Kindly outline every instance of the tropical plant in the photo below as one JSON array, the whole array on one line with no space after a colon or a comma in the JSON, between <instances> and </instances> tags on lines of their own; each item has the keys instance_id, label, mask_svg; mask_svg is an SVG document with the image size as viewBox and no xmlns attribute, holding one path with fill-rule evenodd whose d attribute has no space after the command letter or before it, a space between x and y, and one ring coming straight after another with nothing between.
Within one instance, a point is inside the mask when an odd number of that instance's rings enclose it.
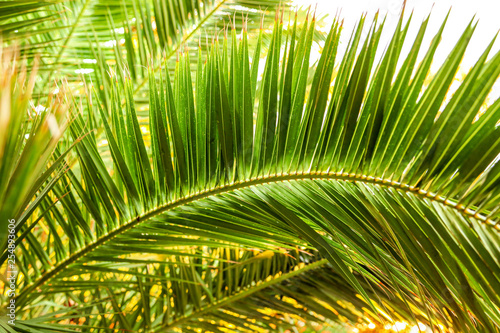
<instances>
[{"instance_id":1,"label":"tropical plant","mask_svg":"<svg viewBox=\"0 0 500 333\"><path fill-rule=\"evenodd\" d=\"M384 23L359 21L343 54L337 55L343 22L337 17L327 36L320 37L312 12L300 19L279 2L170 0L101 2L76 1L4 2L0 19L5 46L16 44L28 68L36 62L35 53L42 53L38 75L27 81L25 71L9 56L1 88L0 127L9 129L0 134L1 219L16 220L16 296L2 295L2 305L15 300L17 318L15 326L2 319L0 327L9 332L137 331L152 332L282 332L302 326L317 332L371 324L380 327L400 321L427 324L433 332L500 332L500 223L500 139L499 135L500 99L489 105L483 104L500 74L500 53L490 56L491 43L450 98L446 98L476 24L471 21L437 73L429 79L429 71L445 25L446 19L426 50L421 49L429 18L423 21L407 55L401 55L410 22L403 14L380 60L376 56ZM311 71L310 55L312 43L323 37L321 58ZM23 116L30 102L47 107L33 121ZM70 120L55 133L43 126L53 118ZM57 98L45 86L54 79L58 79ZM8 248L3 240L2 266L7 271ZM277 14L262 16L264 5ZM213 24L226 16L228 25ZM71 77L71 71L88 76Z\"/></svg>"}]
</instances>

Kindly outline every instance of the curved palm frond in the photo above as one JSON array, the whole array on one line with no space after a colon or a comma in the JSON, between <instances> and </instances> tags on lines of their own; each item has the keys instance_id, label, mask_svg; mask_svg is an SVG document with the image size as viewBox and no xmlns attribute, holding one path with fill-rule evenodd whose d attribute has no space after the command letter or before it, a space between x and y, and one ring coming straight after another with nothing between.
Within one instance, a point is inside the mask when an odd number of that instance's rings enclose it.
<instances>
[{"instance_id":1,"label":"curved palm frond","mask_svg":"<svg viewBox=\"0 0 500 333\"><path fill-rule=\"evenodd\" d=\"M104 302L77 313L91 327L162 331L182 319L182 325L214 331L221 330L209 320L222 320L241 332L259 309L268 308L322 322L343 317L354 323L361 307L372 321L382 323L399 318L427 323L437 332L441 325L460 331L495 332L500 331L499 262L500 175L499 100L487 107L482 106L500 72L500 52L489 57L490 44L449 101L445 99L475 26L472 21L427 87L425 81L444 26L437 33L420 63L416 63L428 20L424 21L406 59L400 59L409 23L401 20L379 64L374 61L383 25L373 22L366 40L361 40L365 17L353 33L345 55L336 59L342 24L336 20L327 38L312 81L308 86L309 56L314 33L314 18L298 29L296 23L284 30L282 16L277 13L262 78L258 85L258 63L251 63L246 29L229 43L215 39L205 62L200 51L196 75L192 79L189 53L178 58L172 86L168 70L149 68L149 127L140 127L131 78L112 79L107 102L88 96L88 115L77 115L69 130L74 140L82 140L75 148L79 164L54 185L52 195L59 196L63 189L70 189L39 223L47 227L49 237L43 245L36 242L40 231L29 231L21 248L23 275L18 281L21 291L16 300L20 310L47 300L78 299L78 305L106 298ZM272 270L253 279L229 278L233 268L208 269L208 257L194 254L191 247L209 252L224 246L289 251L301 247L319 251L312 256L301 256L302 264L321 263L325 267L308 270L260 290L254 286L249 297L257 301L255 308L244 302L223 303L220 296L237 298L239 282L260 281L279 272L284 276L293 272L286 255L278 255ZM109 171L97 149L102 137L80 135L101 121L113 167ZM279 318L258 316L258 325L270 331L287 322ZM152 255L182 256L167 271L162 259L140 259ZM189 260L203 261L202 284L190 273L198 268ZM334 303L343 296L355 310L344 311ZM286 296L309 309L302 311L281 299ZM130 317L123 315L123 304L132 306ZM220 262L225 256L219 252L210 262ZM152 288L157 281L168 281L165 287ZM205 310L203 320L196 320L196 312ZM113 311L111 319L95 315ZM125 280L115 278L119 275L135 276ZM88 289L96 290L95 295L84 295ZM187 283L174 292L176 283ZM49 311L40 304L39 312ZM107 284L107 292L98 288Z\"/></svg>"}]
</instances>

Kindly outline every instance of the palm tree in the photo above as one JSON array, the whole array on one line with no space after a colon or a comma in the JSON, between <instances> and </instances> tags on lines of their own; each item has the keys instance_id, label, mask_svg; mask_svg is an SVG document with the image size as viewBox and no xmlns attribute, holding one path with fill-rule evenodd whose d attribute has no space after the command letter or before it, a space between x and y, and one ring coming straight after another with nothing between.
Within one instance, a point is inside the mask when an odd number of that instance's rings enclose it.
<instances>
[{"instance_id":1,"label":"palm tree","mask_svg":"<svg viewBox=\"0 0 500 333\"><path fill-rule=\"evenodd\" d=\"M11 302L15 304L15 326L3 315L0 324L6 332L138 332L280 332L302 326L314 331L338 331L345 327L372 328L404 322L428 325L433 332L500 332L500 228L499 99L490 105L484 103L500 72L500 53L489 56L492 42L451 97L447 95L476 24L471 21L438 72L430 78L429 72L446 20L426 50L421 47L429 18L423 21L407 56L400 55L410 22L403 14L380 60L375 56L384 24L361 17L342 56L337 55L342 22L338 17L326 37L318 33L313 13L296 15L278 1L201 0L137 1L2 1L0 23L4 44L0 112L0 211L2 230L15 230L15 251L6 232L2 236L3 308L7 316ZM316 65L309 63L312 42L323 38L322 56Z\"/></svg>"}]
</instances>

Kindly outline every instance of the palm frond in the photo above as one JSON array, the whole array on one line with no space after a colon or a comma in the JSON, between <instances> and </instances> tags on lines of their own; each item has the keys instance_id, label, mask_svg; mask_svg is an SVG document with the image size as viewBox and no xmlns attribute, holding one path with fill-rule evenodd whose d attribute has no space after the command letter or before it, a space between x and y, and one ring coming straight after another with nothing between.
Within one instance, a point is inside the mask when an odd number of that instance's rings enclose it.
<instances>
[{"instance_id":1,"label":"palm frond","mask_svg":"<svg viewBox=\"0 0 500 333\"><path fill-rule=\"evenodd\" d=\"M93 325L130 330L149 329L157 332L182 319L182 326L220 332L220 320L238 331L255 318L262 329L270 331L290 322L254 313L263 308L325 322L343 317L353 322L360 316L382 324L399 319L429 324L433 331L441 331L439 324L457 331L498 332L500 320L499 237L500 202L499 129L500 101L484 108L483 103L500 73L500 53L489 56L491 43L449 101L445 99L476 24L470 21L458 42L427 87L425 83L444 25L437 33L420 63L416 64L428 19L422 25L409 54L401 60L401 51L409 24L401 19L380 63L374 63L383 26L375 20L363 41L364 16L353 33L345 54L338 60L337 49L343 24L337 20L328 34L312 82L308 85L309 59L316 19L308 17L300 29L295 23L285 29L281 12L277 12L262 77L258 85L256 61L251 61L248 34L242 22L241 40L215 38L205 60L200 47L196 76L192 78L190 54L180 55L172 79L166 67L148 68L149 126L140 125L132 77L112 76L107 102L96 91L87 98L89 114L78 114L68 131L79 143L75 148L78 164L54 185L53 196L68 188L69 193L51 208L41 222L48 238L40 245L41 232L29 231L21 247L22 275L18 282L21 291L15 300L21 310L45 300L73 299L71 303L85 304L88 299L107 300L79 316ZM233 277L239 266L223 266L224 246L232 248L238 262L239 252L255 248L291 253L299 247L314 253L310 256L299 256L292 266L285 255L273 256L272 270L261 260L254 269L267 271L250 279ZM262 281L277 274L287 277L277 283L250 288L245 302L238 302L240 281ZM325 265L293 276L293 265L321 263ZM111 171L98 152L103 139L113 162ZM350 300L352 312L335 304L339 297ZM81 135L103 122L103 134ZM285 296L307 306L307 310L291 307ZM173 267L165 258L151 259L155 255L174 256ZM112 311L114 316L95 319L94 314ZM203 320L195 320L197 311L203 311ZM252 263L245 264L244 273L249 274ZM158 281L167 285L153 290ZM94 298L84 293L95 289ZM199 261L205 273L197 271ZM339 296L338 286L345 288Z\"/></svg>"},{"instance_id":2,"label":"palm frond","mask_svg":"<svg viewBox=\"0 0 500 333\"><path fill-rule=\"evenodd\" d=\"M22 227L63 173L64 161L63 157L52 160L52 154L67 125L67 109L73 107L71 103L64 99L64 93L57 95L50 95L46 103L35 106L31 97L36 75L36 68L29 73L25 63L20 62L16 49L0 49L0 70L3 74L0 84L0 96L2 101L0 109L0 210L1 226L5 232L0 233L0 247L2 251L2 263L6 258L7 250L7 225L11 222L18 228ZM51 165L47 168L49 161Z\"/></svg>"}]
</instances>

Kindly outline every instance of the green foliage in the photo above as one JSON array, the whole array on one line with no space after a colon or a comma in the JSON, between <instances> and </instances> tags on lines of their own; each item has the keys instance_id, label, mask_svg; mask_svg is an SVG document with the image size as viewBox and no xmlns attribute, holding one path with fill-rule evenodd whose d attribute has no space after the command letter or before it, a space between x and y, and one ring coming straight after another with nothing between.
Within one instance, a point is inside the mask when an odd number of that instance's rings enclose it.
<instances>
[{"instance_id":1,"label":"green foliage","mask_svg":"<svg viewBox=\"0 0 500 333\"><path fill-rule=\"evenodd\" d=\"M365 39L361 37L366 18L360 20L343 55L337 53L343 23L335 21L325 41L320 59L310 77L310 54L315 32L315 18L309 14L304 22L283 23L284 9L277 9L270 37L261 29L250 48L248 21L233 17L230 28L214 35L209 45L179 54L172 74L166 57L158 64L153 41L160 40L160 49L173 54L182 47L169 45L167 17L185 25L186 17L163 14L170 2L153 2L154 16L163 29L148 32L149 23L136 50L129 41L125 55L116 46L116 70L107 75L100 53L95 73L104 87L87 85L81 102L86 111L75 113L64 138L66 146L75 142L71 154L76 164L58 177L48 178L55 169L47 170L27 200L39 189L35 208L27 211L31 219L20 227L18 255L20 274L16 302L22 321L18 330L58 331L197 331L283 331L303 319L311 329L316 324L371 322L382 324L398 320L426 323L438 332L441 324L456 331L493 332L500 331L500 265L499 240L500 198L499 135L500 101L484 108L483 103L500 73L500 52L490 56L491 43L448 102L446 97L476 24L469 23L451 53L427 86L429 71L445 22L427 50L420 50L428 19L423 22L406 59L400 56L410 22L401 19L379 63L375 62L383 25L374 20ZM144 24L151 16L119 3L119 15L140 17ZM110 5L104 14L111 24L101 29L112 33L119 16ZM67 158L58 148L52 159L59 162ZM262 77L258 78L259 61L265 61ZM136 62L149 65L136 73ZM140 109L148 104L146 123ZM424 52L423 60L417 64L417 55ZM147 82L148 95L140 97ZM266 60L258 59L266 49Z\"/></svg>"},{"instance_id":2,"label":"green foliage","mask_svg":"<svg viewBox=\"0 0 500 333\"><path fill-rule=\"evenodd\" d=\"M49 192L63 172L64 156L56 158L48 169L47 165L52 153L63 133L66 126L67 109L73 106L64 99L64 94L56 95L51 94L45 104L34 105L31 96L36 74L36 69L30 73L26 72L26 67L16 62L15 50L8 50L0 54L0 70L3 74L0 83L0 97L2 102L0 106L0 223L2 230L0 237L0 248L3 255L1 261L5 260L9 220L15 220L16 228L21 229L38 206L43 197Z\"/></svg>"}]
</instances>

